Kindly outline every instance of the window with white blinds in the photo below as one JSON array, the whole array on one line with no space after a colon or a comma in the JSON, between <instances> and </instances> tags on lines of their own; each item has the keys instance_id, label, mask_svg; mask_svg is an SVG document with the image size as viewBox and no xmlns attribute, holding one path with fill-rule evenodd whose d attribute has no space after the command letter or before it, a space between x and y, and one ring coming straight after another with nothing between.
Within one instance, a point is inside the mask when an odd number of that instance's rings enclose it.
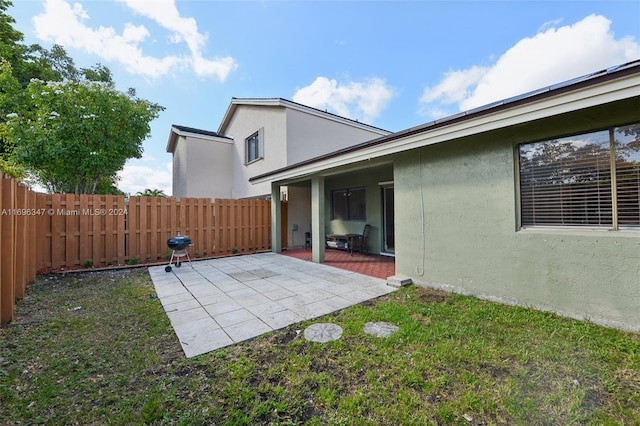
<instances>
[{"instance_id":1,"label":"window with white blinds","mask_svg":"<svg viewBox=\"0 0 640 426\"><path fill-rule=\"evenodd\" d=\"M567 226L602 227L611 229L640 228L640 123L591 133L520 145L518 149L519 158L521 226Z\"/></svg>"}]
</instances>

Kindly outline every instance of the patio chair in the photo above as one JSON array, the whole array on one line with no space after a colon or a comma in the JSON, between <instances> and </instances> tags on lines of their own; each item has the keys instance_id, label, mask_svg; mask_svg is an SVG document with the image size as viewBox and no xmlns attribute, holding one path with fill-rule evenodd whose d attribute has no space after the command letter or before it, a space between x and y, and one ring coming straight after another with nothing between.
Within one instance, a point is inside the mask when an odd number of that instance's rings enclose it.
<instances>
[{"instance_id":1,"label":"patio chair","mask_svg":"<svg viewBox=\"0 0 640 426\"><path fill-rule=\"evenodd\" d=\"M362 232L358 237L354 239L354 246L351 251L352 254L353 250L357 250L364 254L368 254L368 242L371 226L372 225L366 224L365 225Z\"/></svg>"},{"instance_id":2,"label":"patio chair","mask_svg":"<svg viewBox=\"0 0 640 426\"><path fill-rule=\"evenodd\" d=\"M311 233L309 232L305 232L305 249L310 249L312 246L312 242Z\"/></svg>"}]
</instances>

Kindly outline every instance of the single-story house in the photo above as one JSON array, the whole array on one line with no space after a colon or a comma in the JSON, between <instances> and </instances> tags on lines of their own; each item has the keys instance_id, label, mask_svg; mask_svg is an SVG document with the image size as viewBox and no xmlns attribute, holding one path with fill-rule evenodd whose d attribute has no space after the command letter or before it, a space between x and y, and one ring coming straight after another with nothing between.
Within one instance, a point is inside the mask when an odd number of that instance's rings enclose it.
<instances>
[{"instance_id":1,"label":"single-story house","mask_svg":"<svg viewBox=\"0 0 640 426\"><path fill-rule=\"evenodd\" d=\"M359 233L365 223L372 226L369 251L395 255L396 273L418 284L473 295L504 303L529 306L622 329L640 332L640 61L635 61L399 132L388 134L250 177L254 185L270 185L272 198L272 250L281 251L281 213L279 199L282 187L305 189L312 195L306 208L311 217L313 261L324 262L326 233Z\"/></svg>"}]
</instances>

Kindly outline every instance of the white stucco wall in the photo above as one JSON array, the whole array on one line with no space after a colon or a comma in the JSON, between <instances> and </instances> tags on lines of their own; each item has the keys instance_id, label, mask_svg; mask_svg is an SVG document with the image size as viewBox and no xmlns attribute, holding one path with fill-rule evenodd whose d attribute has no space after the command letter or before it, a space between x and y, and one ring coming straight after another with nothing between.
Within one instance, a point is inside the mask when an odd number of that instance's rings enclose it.
<instances>
[{"instance_id":1,"label":"white stucco wall","mask_svg":"<svg viewBox=\"0 0 640 426\"><path fill-rule=\"evenodd\" d=\"M205 139L194 137L180 137L175 145L173 164L173 194L176 198L189 197L230 198L233 172L233 143L229 141Z\"/></svg>"}]
</instances>

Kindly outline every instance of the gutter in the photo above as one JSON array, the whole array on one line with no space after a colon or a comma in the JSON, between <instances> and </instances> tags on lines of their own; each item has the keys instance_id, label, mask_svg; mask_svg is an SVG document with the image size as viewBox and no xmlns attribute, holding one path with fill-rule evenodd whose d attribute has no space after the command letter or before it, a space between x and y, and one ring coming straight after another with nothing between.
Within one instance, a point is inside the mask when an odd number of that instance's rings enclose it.
<instances>
[{"instance_id":1,"label":"gutter","mask_svg":"<svg viewBox=\"0 0 640 426\"><path fill-rule=\"evenodd\" d=\"M640 59L631 62L613 67L550 86L486 105L467 111L374 139L300 162L269 172L251 177L248 181L253 182L266 179L272 176L316 163L387 143L404 138L417 135L436 129L473 120L484 116L511 109L563 94L575 91L628 76L632 76L640 73Z\"/></svg>"}]
</instances>

